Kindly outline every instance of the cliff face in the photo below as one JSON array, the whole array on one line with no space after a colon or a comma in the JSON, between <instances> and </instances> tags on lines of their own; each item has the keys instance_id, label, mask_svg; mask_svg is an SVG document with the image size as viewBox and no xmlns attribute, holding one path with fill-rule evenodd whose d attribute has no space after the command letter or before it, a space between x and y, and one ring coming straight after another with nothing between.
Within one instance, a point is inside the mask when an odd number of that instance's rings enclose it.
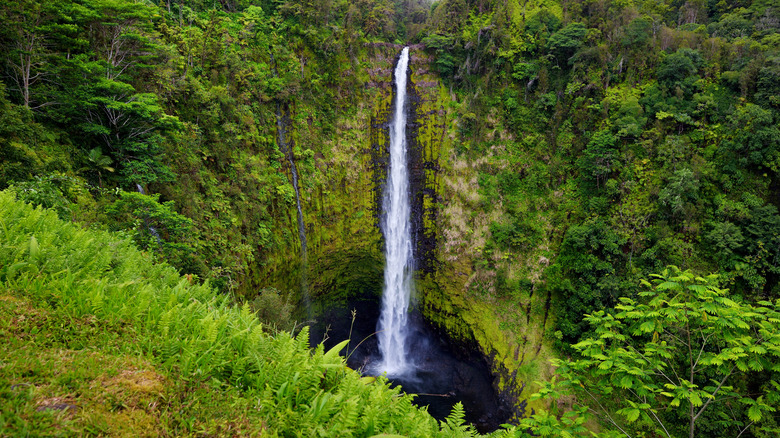
<instances>
[{"instance_id":1,"label":"cliff face","mask_svg":"<svg viewBox=\"0 0 780 438\"><path fill-rule=\"evenodd\" d=\"M411 104L409 137L413 204L413 227L417 243L416 256L418 265L417 288L419 306L427 321L438 331L453 340L464 349L478 352L485 357L496 379L494 384L504 403L514 406L515 416L520 417L531 413L523 396L527 397L532 391L525 392L526 384L543 378L549 371L548 359L551 353L545 338L545 326L551 326L548 310L550 296L541 289L539 279L544 259L535 254L496 254L484 251L490 223L503 213L502 205L486 207L479 194L478 170L493 164L493 150L501 148L507 134L497 125L493 134L496 144L489 153L477 160L471 160L457 151L469 142L460 129L470 114L462 112L463 105L430 71L433 60L422 51L422 47L412 47L410 88ZM527 292L519 291L506 298L500 298L496 291L498 270L506 277L516 281L522 278L531 278Z\"/></svg>"},{"instance_id":2,"label":"cliff face","mask_svg":"<svg viewBox=\"0 0 780 438\"><path fill-rule=\"evenodd\" d=\"M383 257L379 221L381 194L386 149L379 148L386 143L386 118L392 95L391 77L395 52L393 47L367 46L359 63L361 70L354 75L360 80L358 86L345 92L353 98L340 109L332 126L326 129L316 120L317 108L309 107L304 98L297 107L291 109L290 124L287 128L295 142L295 158L299 163L301 203L308 242L308 264L304 271L301 266L301 249L297 231L296 211L290 206L282 217L277 232L278 247L256 266L252 281L257 288L273 286L288 294L295 301L301 301L300 279L303 274L309 285L309 291L315 304L315 314L319 311L317 303L339 301L351 296L381 293ZM283 171L289 176L290 168Z\"/></svg>"},{"instance_id":3,"label":"cliff face","mask_svg":"<svg viewBox=\"0 0 780 438\"><path fill-rule=\"evenodd\" d=\"M533 296L533 288L523 300L499 300L487 289L494 288L495 270L511 264L514 259L483 254L489 224L501 208L485 209L480 202L476 169L487 164L489 156L473 162L458 154L461 105L430 70L432 61L419 45L410 49L408 141L417 278L416 297L420 309L433 328L467 350L477 351L486 358L496 378L495 385L504 400L514 405L517 416L525 415L526 404L522 399L525 382L539 379L546 367L547 348L542 338L547 319L541 310L547 295ZM393 68L402 47L390 44L367 45L360 90L352 90L356 100L338 116L334 132L327 136L312 126L305 107L291 108L289 130L298 150L313 150L313 165L299 165L302 208L308 241L308 265L302 268L295 207L291 205L285 217L286 248L276 252L257 268L254 278L258 285L276 287L302 302L300 280L303 275L314 304L314 315L358 297L379 297L382 288L383 246L380 222L389 148L388 127L393 110Z\"/></svg>"}]
</instances>

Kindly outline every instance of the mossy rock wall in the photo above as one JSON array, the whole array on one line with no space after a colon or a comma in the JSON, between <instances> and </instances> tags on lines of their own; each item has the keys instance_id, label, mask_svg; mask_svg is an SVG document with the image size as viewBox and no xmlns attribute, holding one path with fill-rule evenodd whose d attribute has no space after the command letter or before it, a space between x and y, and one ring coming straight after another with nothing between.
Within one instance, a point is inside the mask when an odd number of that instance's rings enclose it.
<instances>
[{"instance_id":1,"label":"mossy rock wall","mask_svg":"<svg viewBox=\"0 0 780 438\"><path fill-rule=\"evenodd\" d=\"M510 140L499 126L495 130L496 146L475 160L460 152L470 140L460 128L470 115L463 112L465 105L430 72L434 61L416 47L412 47L410 93L414 111L410 121L410 150L413 164L412 185L415 235L416 239L418 304L427 321L437 330L465 349L479 351L487 360L495 377L495 387L505 403L513 406L516 418L531 414L536 406L525 399L534 391L525 389L531 382L544 379L551 371L548 360L553 355L548 328L553 325L549 311L550 299L540 276L546 259L535 249L524 254L485 251L490 225L503 214L503 205L486 206L479 193L478 175L485 166L494 165L494 155L499 155L502 141ZM499 276L513 285L509 294L497 293Z\"/></svg>"},{"instance_id":2,"label":"mossy rock wall","mask_svg":"<svg viewBox=\"0 0 780 438\"><path fill-rule=\"evenodd\" d=\"M317 109L300 106L289 108L287 132L294 144L293 153L299 175L299 190L308 245L307 264L303 266L295 204L291 203L282 217L276 235L278 249L267 255L256 267L252 281L256 288L275 287L296 302L303 302L301 280L306 281L313 302L335 303L354 295L380 294L384 263L380 228L381 198L386 169L388 119L391 113L393 91L392 74L395 60L400 49L385 45L366 45L361 55L360 85L355 89L344 91L354 97L336 116L335 122L329 127L318 126L316 119ZM288 165L284 170L291 181Z\"/></svg>"}]
</instances>

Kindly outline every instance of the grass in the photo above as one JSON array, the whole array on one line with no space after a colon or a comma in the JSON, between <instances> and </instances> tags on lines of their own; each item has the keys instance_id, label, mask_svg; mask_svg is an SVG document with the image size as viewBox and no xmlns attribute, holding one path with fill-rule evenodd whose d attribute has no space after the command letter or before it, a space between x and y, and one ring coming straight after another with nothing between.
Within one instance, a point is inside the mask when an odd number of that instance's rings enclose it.
<instances>
[{"instance_id":1,"label":"grass","mask_svg":"<svg viewBox=\"0 0 780 438\"><path fill-rule=\"evenodd\" d=\"M170 394L170 387L164 374L148 361L141 358L117 352L116 343L132 342L133 333L120 327L104 327L93 317L70 319L58 312L36 307L27 299L15 297L19 292L5 289L0 296L0 336L4 341L0 347L0 354L3 358L0 369L0 400L3 405L0 421L0 428L5 436L97 436L110 433L116 436L163 436L166 428L175 429L176 425L166 420L162 407Z\"/></svg>"},{"instance_id":2,"label":"grass","mask_svg":"<svg viewBox=\"0 0 780 438\"><path fill-rule=\"evenodd\" d=\"M72 318L60 310L36 306L29 299L18 297L26 291L3 289L0 293L0 353L0 430L3 436L120 436L134 437L153 436L221 435L260 436L265 428L262 413L252 409L254 401L237 389L201 377L184 375L173 368L162 366L135 346L139 334L130 325L113 323L91 316Z\"/></svg>"}]
</instances>

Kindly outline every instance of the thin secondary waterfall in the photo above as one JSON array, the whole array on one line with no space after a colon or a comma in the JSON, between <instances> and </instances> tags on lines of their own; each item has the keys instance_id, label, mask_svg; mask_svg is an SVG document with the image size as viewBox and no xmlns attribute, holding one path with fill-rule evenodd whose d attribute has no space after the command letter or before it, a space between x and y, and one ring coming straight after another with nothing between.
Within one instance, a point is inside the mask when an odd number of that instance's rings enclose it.
<instances>
[{"instance_id":1,"label":"thin secondary waterfall","mask_svg":"<svg viewBox=\"0 0 780 438\"><path fill-rule=\"evenodd\" d=\"M277 126L278 147L288 160L290 166L297 210L297 220L301 250L300 283L302 300L307 313L311 318L311 306L308 288L308 283L307 274L308 268L307 241L301 203L299 188L299 179L296 165L293 159L293 154L291 143L286 140L285 118L282 112L282 105L277 101L275 114ZM273 53L269 53L274 77L278 77L275 59Z\"/></svg>"},{"instance_id":2,"label":"thin secondary waterfall","mask_svg":"<svg viewBox=\"0 0 780 438\"><path fill-rule=\"evenodd\" d=\"M307 241L305 231L298 184L298 177L297 168L292 157L292 153L285 139L285 129L281 110L277 104L276 115L279 147L287 158L291 168L292 179L292 183L294 190L297 209L297 217L302 258L306 259L307 251Z\"/></svg>"},{"instance_id":3,"label":"thin secondary waterfall","mask_svg":"<svg viewBox=\"0 0 780 438\"><path fill-rule=\"evenodd\" d=\"M378 327L378 343L382 361L378 366L377 372L386 372L388 376L404 374L409 369L405 350L408 327L407 316L412 286L413 258L410 218L409 179L407 164L406 119L406 91L409 50L406 46L402 52L395 70L396 95L394 117L389 129L390 149L390 163L383 201L383 219L382 224L385 237L385 251L386 261L382 307Z\"/></svg>"},{"instance_id":4,"label":"thin secondary waterfall","mask_svg":"<svg viewBox=\"0 0 780 438\"><path fill-rule=\"evenodd\" d=\"M294 191L297 210L297 219L301 251L300 282L302 300L307 313L311 316L311 306L308 288L307 269L308 271L307 241L301 203L299 188L299 179L296 165L292 157L293 155L292 149L285 138L285 124L281 109L281 105L277 103L276 112L276 116L279 148L287 158L290 165L292 178L292 183Z\"/></svg>"},{"instance_id":5,"label":"thin secondary waterfall","mask_svg":"<svg viewBox=\"0 0 780 438\"><path fill-rule=\"evenodd\" d=\"M158 246L162 244L160 236L155 227L151 226L149 223L149 216L145 214L144 219L144 224L152 236L157 240ZM136 183L137 192L143 195L146 195L144 190L142 186L138 183Z\"/></svg>"}]
</instances>

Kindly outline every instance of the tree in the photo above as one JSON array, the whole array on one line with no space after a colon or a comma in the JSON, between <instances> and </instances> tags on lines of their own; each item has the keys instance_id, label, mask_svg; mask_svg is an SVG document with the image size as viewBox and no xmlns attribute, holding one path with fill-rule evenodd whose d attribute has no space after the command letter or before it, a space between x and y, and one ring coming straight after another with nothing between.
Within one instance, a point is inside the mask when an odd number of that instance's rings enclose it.
<instances>
[{"instance_id":1,"label":"tree","mask_svg":"<svg viewBox=\"0 0 780 438\"><path fill-rule=\"evenodd\" d=\"M619 270L625 263L622 247L627 241L620 236L606 223L600 218L586 220L582 225L569 227L562 242L559 259L547 270L548 283L551 288L567 298L561 303L560 312L565 316L557 320L557 328L561 333L564 341L572 342L578 339L587 328L582 319L583 314L612 305L626 287L621 282L622 274Z\"/></svg>"},{"instance_id":2,"label":"tree","mask_svg":"<svg viewBox=\"0 0 780 438\"><path fill-rule=\"evenodd\" d=\"M111 167L112 161L110 157L105 156L99 148L94 148L89 151L85 157L85 166L78 171L95 172L98 176L98 182L100 187L103 187L102 176L102 171L114 172L115 168Z\"/></svg>"},{"instance_id":3,"label":"tree","mask_svg":"<svg viewBox=\"0 0 780 438\"><path fill-rule=\"evenodd\" d=\"M756 102L765 102L774 107L780 109L780 57L776 56L767 60L764 67L760 70L758 74L756 98Z\"/></svg>"},{"instance_id":4,"label":"tree","mask_svg":"<svg viewBox=\"0 0 780 438\"><path fill-rule=\"evenodd\" d=\"M174 266L186 272L192 272L199 273L202 269L201 264L194 256L195 248L199 239L192 220L176 212L174 201L159 202L159 194L150 195L134 192L119 191L119 196L117 200L106 208L106 212L113 221L112 226L114 230L122 230L129 231L133 239L140 248L153 251Z\"/></svg>"},{"instance_id":5,"label":"tree","mask_svg":"<svg viewBox=\"0 0 780 438\"><path fill-rule=\"evenodd\" d=\"M434 64L440 74L446 78L452 78L457 74L459 66L463 63L463 56L461 56L461 51L456 40L453 36L436 34L432 34L423 39L423 42L427 48L435 52L436 56Z\"/></svg>"},{"instance_id":6,"label":"tree","mask_svg":"<svg viewBox=\"0 0 780 438\"><path fill-rule=\"evenodd\" d=\"M34 180L13 183L9 187L10 191L14 193L17 199L33 205L51 209L56 212L60 219L66 220L70 220L71 216L73 203L83 190L83 183L77 179L61 174L54 173L42 176L36 176Z\"/></svg>"},{"instance_id":7,"label":"tree","mask_svg":"<svg viewBox=\"0 0 780 438\"><path fill-rule=\"evenodd\" d=\"M625 28L625 32L620 42L623 46L631 48L639 48L646 45L652 35L652 23L650 19L646 17L640 17L631 21L631 23Z\"/></svg>"},{"instance_id":8,"label":"tree","mask_svg":"<svg viewBox=\"0 0 780 438\"><path fill-rule=\"evenodd\" d=\"M695 210L695 205L698 199L700 183L698 178L692 170L686 168L682 168L674 172L667 185L663 188L659 194L659 202L666 207L674 218L686 219L694 216Z\"/></svg>"},{"instance_id":9,"label":"tree","mask_svg":"<svg viewBox=\"0 0 780 438\"><path fill-rule=\"evenodd\" d=\"M771 378L780 370L780 305L766 301L747 303L717 287L717 275L704 277L670 266L660 275L654 275L653 282L641 281L645 289L637 299L621 298L621 303L609 312L598 311L586 317L596 334L572 346L581 355L577 359L556 361L558 380L546 383L539 395L557 397L575 394L577 405L589 405L589 411L602 419L607 427L628 436L648 432L671 438L686 435L694 437L697 430L704 436L738 436L749 430L755 434L761 432L774 436L780 429L772 416L780 402L780 384Z\"/></svg>"},{"instance_id":10,"label":"tree","mask_svg":"<svg viewBox=\"0 0 780 438\"><path fill-rule=\"evenodd\" d=\"M772 296L772 291L777 289L780 272L780 225L780 216L777 209L774 205L769 204L762 206L751 208L749 217L745 227L745 264L740 267L749 268L742 274L754 289L763 289L764 296Z\"/></svg>"},{"instance_id":11,"label":"tree","mask_svg":"<svg viewBox=\"0 0 780 438\"><path fill-rule=\"evenodd\" d=\"M91 9L90 13L85 14L85 27L89 32L89 39L91 43L93 52L100 60L104 61L105 75L106 79L116 79L126 73L128 68L139 65L145 58L149 57L153 47L149 35L152 31L151 19L155 11L153 7L129 0L87 0L86 5Z\"/></svg>"},{"instance_id":12,"label":"tree","mask_svg":"<svg viewBox=\"0 0 780 438\"><path fill-rule=\"evenodd\" d=\"M697 64L701 64L701 57L698 52L687 49L681 49L667 56L662 60L657 72L658 76L658 82L666 87L667 89L672 90L677 86L682 85L683 81L697 72Z\"/></svg>"},{"instance_id":13,"label":"tree","mask_svg":"<svg viewBox=\"0 0 780 438\"><path fill-rule=\"evenodd\" d=\"M586 27L581 23L570 23L565 27L552 35L548 41L547 46L548 51L555 56L559 63L563 61L569 62L569 60L580 47L583 43L583 40L587 33Z\"/></svg>"},{"instance_id":14,"label":"tree","mask_svg":"<svg viewBox=\"0 0 780 438\"><path fill-rule=\"evenodd\" d=\"M765 109L758 105L748 103L737 108L730 121L733 135L731 139L724 144L724 149L732 154L730 158L735 160L744 167L751 167L764 172L780 172L780 130L772 111Z\"/></svg>"},{"instance_id":15,"label":"tree","mask_svg":"<svg viewBox=\"0 0 780 438\"><path fill-rule=\"evenodd\" d=\"M595 181L598 190L602 184L617 168L618 164L619 152L616 146L617 140L609 131L603 130L595 133L583 152L583 154L578 161L578 165L582 173L581 176L582 180L590 183Z\"/></svg>"},{"instance_id":16,"label":"tree","mask_svg":"<svg viewBox=\"0 0 780 438\"><path fill-rule=\"evenodd\" d=\"M129 185L136 183L146 184L157 181L169 181L174 179L170 169L161 162L163 134L180 126L178 118L165 114L155 95L148 93L137 93L131 85L115 80L98 77L95 82L82 86L79 91L85 98L77 102L72 111L81 110L84 122L80 126L81 130L108 150L119 165L121 173Z\"/></svg>"},{"instance_id":17,"label":"tree","mask_svg":"<svg viewBox=\"0 0 780 438\"><path fill-rule=\"evenodd\" d=\"M51 32L45 28L55 20L52 5L45 6L39 2L27 0L14 0L0 7L0 20L7 24L0 32L0 44L4 45L3 56L7 72L13 84L12 90L18 92L21 96L21 102L26 108L36 109L52 103L39 101L33 91L36 85L43 81L44 77L50 74L46 40Z\"/></svg>"},{"instance_id":18,"label":"tree","mask_svg":"<svg viewBox=\"0 0 780 438\"><path fill-rule=\"evenodd\" d=\"M0 82L0 188L5 188L9 183L31 180L34 176L53 171L67 172L69 168L67 147L56 143L52 135L41 125L34 121L32 112L23 106L12 104L7 98L5 85Z\"/></svg>"}]
</instances>

